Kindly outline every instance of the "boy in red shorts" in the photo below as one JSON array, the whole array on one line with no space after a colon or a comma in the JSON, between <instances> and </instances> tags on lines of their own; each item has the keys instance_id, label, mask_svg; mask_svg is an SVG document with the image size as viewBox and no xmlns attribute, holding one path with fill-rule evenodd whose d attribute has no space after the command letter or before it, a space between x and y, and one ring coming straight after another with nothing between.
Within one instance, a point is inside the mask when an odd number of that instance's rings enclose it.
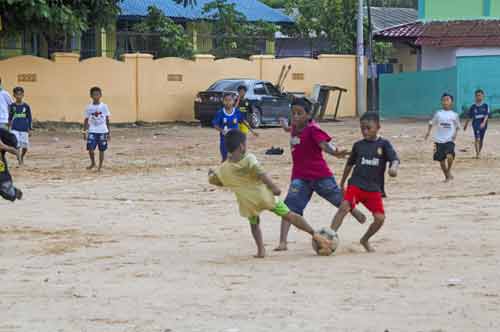
<instances>
[{"instance_id":1,"label":"boy in red shorts","mask_svg":"<svg viewBox=\"0 0 500 332\"><path fill-rule=\"evenodd\" d=\"M358 203L361 203L373 214L374 220L360 241L363 247L369 252L373 252L374 250L369 243L369 239L381 228L385 220L385 213L382 198L383 175L385 170L386 163L390 162L389 175L396 178L399 165L399 159L394 149L389 141L378 136L380 128L380 120L378 114L374 112L368 112L363 115L360 120L361 131L364 138L354 144L341 181L341 187L344 191L346 181L354 167L353 175L349 180L347 189L344 192L344 199L332 222L331 228L337 232L341 225L346 215L350 213Z\"/></svg>"}]
</instances>

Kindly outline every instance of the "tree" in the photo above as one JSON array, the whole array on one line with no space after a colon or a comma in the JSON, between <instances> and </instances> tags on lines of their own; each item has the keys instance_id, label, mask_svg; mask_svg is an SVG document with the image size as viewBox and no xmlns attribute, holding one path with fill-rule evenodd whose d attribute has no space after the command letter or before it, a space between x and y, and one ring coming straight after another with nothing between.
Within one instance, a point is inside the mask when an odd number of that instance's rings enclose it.
<instances>
[{"instance_id":1,"label":"tree","mask_svg":"<svg viewBox=\"0 0 500 332\"><path fill-rule=\"evenodd\" d=\"M108 26L115 23L119 10L118 4L120 0L81 0L77 1L65 0L4 0L0 2L0 13L5 33L15 33L27 31L37 32L43 35L47 41L51 50L63 50L67 49L69 41L68 37L76 33L82 32L88 29L92 26Z\"/></svg>"},{"instance_id":2,"label":"tree","mask_svg":"<svg viewBox=\"0 0 500 332\"><path fill-rule=\"evenodd\" d=\"M134 31L144 33L146 38L157 39L159 43L159 51L156 57L191 57L193 53L193 47L182 26L177 24L165 15L161 10L153 6L148 8L148 16L140 23L136 24L133 28Z\"/></svg>"},{"instance_id":3,"label":"tree","mask_svg":"<svg viewBox=\"0 0 500 332\"><path fill-rule=\"evenodd\" d=\"M272 40L277 29L276 25L262 21L254 22L248 22L245 16L237 10L234 3L228 3L227 0L213 0L205 5L203 9L203 13L208 15L213 21L213 31L215 42L215 47L214 52L217 57L227 57L231 56L238 57L246 57L253 54L257 51L257 44L259 41Z\"/></svg>"},{"instance_id":4,"label":"tree","mask_svg":"<svg viewBox=\"0 0 500 332\"><path fill-rule=\"evenodd\" d=\"M308 38L312 36L325 38L332 43L332 49L328 51L339 53L354 53L356 45L356 35L357 1L349 0L288 0L286 7L288 14L297 14L295 28L287 32L303 38Z\"/></svg>"},{"instance_id":5,"label":"tree","mask_svg":"<svg viewBox=\"0 0 500 332\"><path fill-rule=\"evenodd\" d=\"M288 0L262 0L260 1L267 5L273 8L285 8Z\"/></svg>"}]
</instances>

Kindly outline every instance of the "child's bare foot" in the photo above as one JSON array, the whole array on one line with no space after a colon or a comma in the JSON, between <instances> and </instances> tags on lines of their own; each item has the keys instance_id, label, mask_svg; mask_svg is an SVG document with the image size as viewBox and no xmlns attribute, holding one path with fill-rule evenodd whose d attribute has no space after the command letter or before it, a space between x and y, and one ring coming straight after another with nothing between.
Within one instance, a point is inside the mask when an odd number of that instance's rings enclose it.
<instances>
[{"instance_id":1,"label":"child's bare foot","mask_svg":"<svg viewBox=\"0 0 500 332\"><path fill-rule=\"evenodd\" d=\"M361 239L360 244L361 242L361 244L367 252L375 252L375 250L370 244L368 241L368 240Z\"/></svg>"},{"instance_id":2,"label":"child's bare foot","mask_svg":"<svg viewBox=\"0 0 500 332\"><path fill-rule=\"evenodd\" d=\"M255 256L254 254L254 258L265 258L266 254L265 250L263 247L261 250L260 248Z\"/></svg>"},{"instance_id":3,"label":"child's bare foot","mask_svg":"<svg viewBox=\"0 0 500 332\"><path fill-rule=\"evenodd\" d=\"M89 170L93 170L91 169L95 168L95 164L92 164L85 169Z\"/></svg>"},{"instance_id":4,"label":"child's bare foot","mask_svg":"<svg viewBox=\"0 0 500 332\"><path fill-rule=\"evenodd\" d=\"M332 244L332 242L326 238L317 233L316 232L313 236L313 238L318 244L321 249L326 249L331 248Z\"/></svg>"},{"instance_id":5,"label":"child's bare foot","mask_svg":"<svg viewBox=\"0 0 500 332\"><path fill-rule=\"evenodd\" d=\"M274 249L274 251L285 251L289 250L287 248L287 244L286 242L284 243L280 243L279 246Z\"/></svg>"}]
</instances>

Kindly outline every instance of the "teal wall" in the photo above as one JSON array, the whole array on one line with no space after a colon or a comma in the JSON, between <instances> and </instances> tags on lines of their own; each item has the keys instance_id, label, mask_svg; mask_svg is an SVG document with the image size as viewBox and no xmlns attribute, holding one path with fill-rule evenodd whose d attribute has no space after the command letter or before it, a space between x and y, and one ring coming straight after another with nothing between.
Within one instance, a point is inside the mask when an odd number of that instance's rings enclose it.
<instances>
[{"instance_id":1,"label":"teal wall","mask_svg":"<svg viewBox=\"0 0 500 332\"><path fill-rule=\"evenodd\" d=\"M440 103L441 95L446 92L456 95L457 87L457 73L456 68L444 69L446 70L414 72L395 74L389 74L381 75L379 80L380 102L380 110L381 116L386 118L403 117L430 117L434 111L440 108Z\"/></svg>"},{"instance_id":2,"label":"teal wall","mask_svg":"<svg viewBox=\"0 0 500 332\"><path fill-rule=\"evenodd\" d=\"M496 110L500 109L500 56L479 56L475 57L457 57L457 79L458 83L457 100L457 110L461 108L468 107L474 102L474 91L478 89L483 89L486 94L486 102L489 103L492 110Z\"/></svg>"},{"instance_id":3,"label":"teal wall","mask_svg":"<svg viewBox=\"0 0 500 332\"><path fill-rule=\"evenodd\" d=\"M496 18L500 18L500 0L419 0L418 7L419 5L419 18L425 20L442 20L465 19L476 19L485 17Z\"/></svg>"}]
</instances>

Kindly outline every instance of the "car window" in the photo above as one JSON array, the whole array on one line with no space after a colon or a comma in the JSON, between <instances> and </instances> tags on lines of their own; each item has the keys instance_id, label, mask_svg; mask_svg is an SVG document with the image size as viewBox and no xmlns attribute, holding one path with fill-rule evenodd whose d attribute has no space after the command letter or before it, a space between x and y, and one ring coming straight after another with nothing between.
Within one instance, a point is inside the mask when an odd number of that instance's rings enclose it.
<instances>
[{"instance_id":1,"label":"car window","mask_svg":"<svg viewBox=\"0 0 500 332\"><path fill-rule=\"evenodd\" d=\"M245 82L243 81L226 80L222 80L216 82L210 86L207 90L208 91L237 91L238 87L242 85L245 85Z\"/></svg>"},{"instance_id":2,"label":"car window","mask_svg":"<svg viewBox=\"0 0 500 332\"><path fill-rule=\"evenodd\" d=\"M254 87L254 94L257 95L267 95L267 91L265 87L264 83L260 82L258 83L256 83Z\"/></svg>"},{"instance_id":3,"label":"car window","mask_svg":"<svg viewBox=\"0 0 500 332\"><path fill-rule=\"evenodd\" d=\"M266 88L270 95L275 96L280 96L281 94L279 90L273 85L270 83L265 83Z\"/></svg>"}]
</instances>

